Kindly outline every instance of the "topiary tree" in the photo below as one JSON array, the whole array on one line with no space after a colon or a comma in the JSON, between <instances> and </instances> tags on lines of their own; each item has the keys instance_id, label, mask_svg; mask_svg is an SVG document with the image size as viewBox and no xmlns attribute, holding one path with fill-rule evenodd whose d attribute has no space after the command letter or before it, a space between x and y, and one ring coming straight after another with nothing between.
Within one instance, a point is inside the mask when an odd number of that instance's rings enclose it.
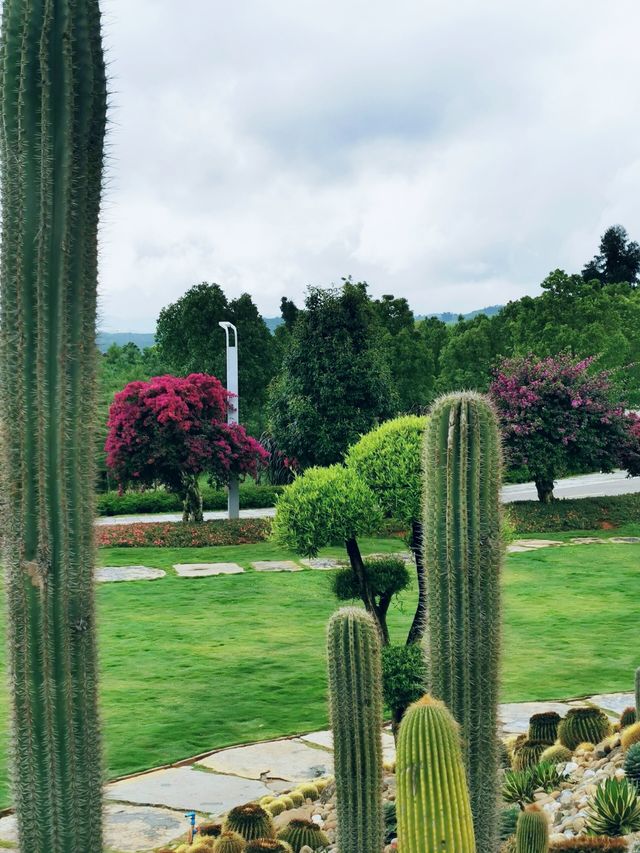
<instances>
[{"instance_id":1,"label":"topiary tree","mask_svg":"<svg viewBox=\"0 0 640 853\"><path fill-rule=\"evenodd\" d=\"M9 619L8 641L13 722L13 792L21 851L32 853L77 853L102 850L102 770L97 695L96 622L94 608L94 521L95 330L98 240L107 98L99 0L7 1L3 2L0 74L0 142L2 169L2 268L0 278L0 368L4 573Z\"/></svg>"},{"instance_id":2,"label":"topiary tree","mask_svg":"<svg viewBox=\"0 0 640 853\"><path fill-rule=\"evenodd\" d=\"M640 475L640 436L636 416L625 412L626 403L617 392L608 372L593 373L594 358L577 360L566 354L540 360L532 356L507 359L503 361L490 388L490 394L499 414L504 442L512 464L526 469L535 482L539 500L546 503L552 500L555 479L564 474L586 469L608 472L621 465L632 475Z\"/></svg>"},{"instance_id":3,"label":"topiary tree","mask_svg":"<svg viewBox=\"0 0 640 853\"><path fill-rule=\"evenodd\" d=\"M422 448L426 417L407 415L390 420L368 432L349 448L345 460L347 467L355 471L372 490L385 516L401 522L409 532L409 544L413 552L416 564L419 597L418 604L407 642L419 642L424 633L426 622L426 582L422 554L422 480Z\"/></svg>"},{"instance_id":4,"label":"topiary tree","mask_svg":"<svg viewBox=\"0 0 640 853\"><path fill-rule=\"evenodd\" d=\"M260 465L266 462L267 454L256 440L247 435L243 426L226 423L227 410L231 396L216 377L203 374L192 374L185 378L166 375L143 381L132 382L116 395L110 409L106 447L108 467L113 471L121 486L127 483L148 486L161 482L169 489L181 495L184 508L183 521L203 522L202 501L198 480L203 473L218 485L226 485L232 476L250 475L255 477Z\"/></svg>"},{"instance_id":5,"label":"topiary tree","mask_svg":"<svg viewBox=\"0 0 640 853\"><path fill-rule=\"evenodd\" d=\"M273 529L274 536L279 543L300 554L315 558L322 547L344 543L356 581L360 598L375 620L384 642L390 641L386 620L376 601L375 594L357 542L358 537L374 533L382 522L382 513L373 493L354 472L339 464L325 468L309 468L279 495Z\"/></svg>"}]
</instances>

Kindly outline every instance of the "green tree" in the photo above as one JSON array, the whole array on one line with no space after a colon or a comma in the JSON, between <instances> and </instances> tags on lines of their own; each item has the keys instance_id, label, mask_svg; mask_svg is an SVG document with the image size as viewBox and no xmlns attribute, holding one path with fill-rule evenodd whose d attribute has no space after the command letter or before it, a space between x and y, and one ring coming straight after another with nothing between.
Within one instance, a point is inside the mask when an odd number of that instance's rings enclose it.
<instances>
[{"instance_id":1,"label":"green tree","mask_svg":"<svg viewBox=\"0 0 640 853\"><path fill-rule=\"evenodd\" d=\"M602 284L610 284L626 282L636 284L640 270L640 246L637 242L629 240L626 229L620 225L614 225L606 230L600 241L600 252L583 268L582 277L585 281L598 281Z\"/></svg>"},{"instance_id":2,"label":"green tree","mask_svg":"<svg viewBox=\"0 0 640 853\"><path fill-rule=\"evenodd\" d=\"M207 373L226 381L226 356L224 331L218 325L220 321L231 321L238 328L240 416L242 422L252 434L260 434L264 426L263 415L268 386L277 371L278 351L275 341L249 294L228 301L221 286L204 282L193 287L174 303L162 309L157 325L156 338L159 354L175 375L184 376L194 373Z\"/></svg>"},{"instance_id":3,"label":"green tree","mask_svg":"<svg viewBox=\"0 0 640 853\"><path fill-rule=\"evenodd\" d=\"M283 360L282 371L271 387L268 406L269 430L279 448L303 466L332 464L340 460L348 446L377 422L394 414L397 407L397 397L379 338L366 284L345 280L341 288L310 288L304 308L296 320Z\"/></svg>"}]
</instances>

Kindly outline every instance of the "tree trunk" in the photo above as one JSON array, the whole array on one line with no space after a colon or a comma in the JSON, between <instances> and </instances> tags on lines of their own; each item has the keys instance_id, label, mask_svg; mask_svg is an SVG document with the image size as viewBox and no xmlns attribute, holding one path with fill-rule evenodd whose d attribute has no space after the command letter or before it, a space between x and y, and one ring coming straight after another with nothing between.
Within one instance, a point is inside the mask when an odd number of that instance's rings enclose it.
<instances>
[{"instance_id":1,"label":"tree trunk","mask_svg":"<svg viewBox=\"0 0 640 853\"><path fill-rule=\"evenodd\" d=\"M427 609L427 598L426 575L423 557L423 530L422 523L414 520L412 526L411 549L415 558L418 586L418 602L413 621L407 639L407 646L421 641L426 631Z\"/></svg>"},{"instance_id":2,"label":"tree trunk","mask_svg":"<svg viewBox=\"0 0 640 853\"><path fill-rule=\"evenodd\" d=\"M197 476L193 475L183 475L183 522L199 524L203 522L203 503Z\"/></svg>"},{"instance_id":3,"label":"tree trunk","mask_svg":"<svg viewBox=\"0 0 640 853\"><path fill-rule=\"evenodd\" d=\"M357 579L361 597L366 609L373 617L376 622L383 644L388 646L389 642L389 634L385 616L376 605L375 598L368 582L367 573L362 558L359 547L355 539L347 539L345 542L346 549L350 560L351 567Z\"/></svg>"},{"instance_id":4,"label":"tree trunk","mask_svg":"<svg viewBox=\"0 0 640 853\"><path fill-rule=\"evenodd\" d=\"M535 480L535 484L539 501L545 503L549 503L553 501L554 497L553 493L554 489L554 482L553 478L543 477Z\"/></svg>"}]
</instances>

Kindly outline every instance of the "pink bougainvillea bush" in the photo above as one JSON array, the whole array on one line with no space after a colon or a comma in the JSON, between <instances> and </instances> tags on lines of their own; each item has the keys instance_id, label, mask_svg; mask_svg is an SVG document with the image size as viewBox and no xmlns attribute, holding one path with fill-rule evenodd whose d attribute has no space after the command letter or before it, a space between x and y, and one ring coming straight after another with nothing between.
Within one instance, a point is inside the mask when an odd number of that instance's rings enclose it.
<instances>
[{"instance_id":1,"label":"pink bougainvillea bush","mask_svg":"<svg viewBox=\"0 0 640 853\"><path fill-rule=\"evenodd\" d=\"M116 395L110 409L106 444L107 462L121 486L131 483L150 486L159 482L184 497L185 519L202 520L198 477L205 473L213 484L226 485L232 477L247 475L255 477L260 466L266 463L268 455L258 441L247 435L243 426L226 424L227 412L232 397L216 377L203 374L192 374L185 378L167 375L130 383Z\"/></svg>"},{"instance_id":2,"label":"pink bougainvillea bush","mask_svg":"<svg viewBox=\"0 0 640 853\"><path fill-rule=\"evenodd\" d=\"M632 476L640 474L640 429L637 416L625 411L625 403L617 392L610 374L606 371L594 372L594 358L578 360L566 355L541 360L531 356L505 359L496 373L489 392L499 413L506 448L512 464L525 467L535 482L540 500L552 500L554 480L564 474L578 470L597 470L608 472L619 466L626 468Z\"/></svg>"},{"instance_id":3,"label":"pink bougainvillea bush","mask_svg":"<svg viewBox=\"0 0 640 853\"><path fill-rule=\"evenodd\" d=\"M169 547L173 548L222 546L252 544L268 539L271 529L271 519L252 519L230 520L225 519L197 524L188 524L175 522L119 524L98 526L96 532L98 547Z\"/></svg>"}]
</instances>

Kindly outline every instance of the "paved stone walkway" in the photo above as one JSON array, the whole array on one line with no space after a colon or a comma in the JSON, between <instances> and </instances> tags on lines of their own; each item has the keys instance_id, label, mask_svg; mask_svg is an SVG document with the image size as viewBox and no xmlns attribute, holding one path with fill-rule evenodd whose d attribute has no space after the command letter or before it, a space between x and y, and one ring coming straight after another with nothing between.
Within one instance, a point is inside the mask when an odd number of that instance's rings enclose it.
<instances>
[{"instance_id":1,"label":"paved stone walkway","mask_svg":"<svg viewBox=\"0 0 640 853\"><path fill-rule=\"evenodd\" d=\"M226 563L222 562L220 563L175 564L173 567L178 576L185 578L207 577L212 576L244 573L244 568L236 563Z\"/></svg>"},{"instance_id":2,"label":"paved stone walkway","mask_svg":"<svg viewBox=\"0 0 640 853\"><path fill-rule=\"evenodd\" d=\"M292 790L299 782L331 774L333 769L332 738L330 731L320 731L298 736L220 750L182 765L156 770L106 785L105 793L107 804L105 814L108 853L146 853L179 839L187 830L186 811L194 810L204 816L219 817L233 806L271 794ZM612 693L565 701L512 703L499 706L503 735L519 734L527 731L530 715L552 709L563 717L572 706L591 704L603 708L615 721L623 709L636 701L633 693ZM17 844L15 818L11 815L0 819L0 842L11 845ZM395 760L395 745L390 733L386 730L383 734L384 759L388 762Z\"/></svg>"},{"instance_id":3,"label":"paved stone walkway","mask_svg":"<svg viewBox=\"0 0 640 853\"><path fill-rule=\"evenodd\" d=\"M163 570L141 566L124 566L120 567L101 567L96 570L96 581L100 583L105 583L150 580L157 580L165 577L167 573Z\"/></svg>"}]
</instances>

